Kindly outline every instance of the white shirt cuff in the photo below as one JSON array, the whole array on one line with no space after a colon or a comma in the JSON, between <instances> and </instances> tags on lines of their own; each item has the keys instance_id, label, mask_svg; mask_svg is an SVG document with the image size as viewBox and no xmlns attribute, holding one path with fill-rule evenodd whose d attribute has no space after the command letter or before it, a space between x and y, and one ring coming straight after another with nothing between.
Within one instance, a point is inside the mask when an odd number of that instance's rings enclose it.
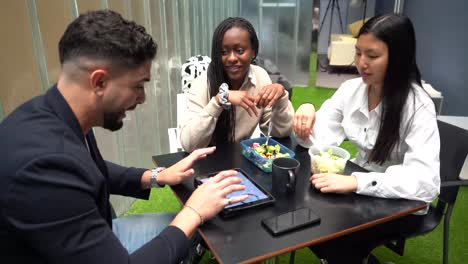
<instances>
[{"instance_id":1,"label":"white shirt cuff","mask_svg":"<svg viewBox=\"0 0 468 264\"><path fill-rule=\"evenodd\" d=\"M351 175L355 176L357 180L357 186L356 193L361 194L369 195L370 194L374 194L378 193L379 184L379 180L374 176L370 173L357 172L353 172Z\"/></svg>"},{"instance_id":2,"label":"white shirt cuff","mask_svg":"<svg viewBox=\"0 0 468 264\"><path fill-rule=\"evenodd\" d=\"M292 133L296 140L299 145L305 148L310 148L313 144L311 140L310 139L310 135L309 138L306 140L304 140L296 136L295 132Z\"/></svg>"}]
</instances>

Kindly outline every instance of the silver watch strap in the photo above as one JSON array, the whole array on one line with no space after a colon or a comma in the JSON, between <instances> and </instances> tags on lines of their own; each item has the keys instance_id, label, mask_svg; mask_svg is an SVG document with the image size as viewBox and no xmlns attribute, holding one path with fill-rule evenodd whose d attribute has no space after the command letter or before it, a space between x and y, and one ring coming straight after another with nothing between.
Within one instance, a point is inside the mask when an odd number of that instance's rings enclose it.
<instances>
[{"instance_id":1,"label":"silver watch strap","mask_svg":"<svg viewBox=\"0 0 468 264\"><path fill-rule=\"evenodd\" d=\"M158 167L151 170L150 180L150 183L152 188L161 188L166 186L163 184L159 184L157 181L158 174L163 170L166 169L163 167Z\"/></svg>"}]
</instances>

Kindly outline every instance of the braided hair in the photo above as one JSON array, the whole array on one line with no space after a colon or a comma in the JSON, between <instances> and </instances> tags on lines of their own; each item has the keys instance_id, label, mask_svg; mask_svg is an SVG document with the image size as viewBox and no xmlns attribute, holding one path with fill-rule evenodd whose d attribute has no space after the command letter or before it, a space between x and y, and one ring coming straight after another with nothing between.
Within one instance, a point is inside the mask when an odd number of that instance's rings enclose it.
<instances>
[{"instance_id":1,"label":"braided hair","mask_svg":"<svg viewBox=\"0 0 468 264\"><path fill-rule=\"evenodd\" d=\"M243 18L239 17L229 17L220 23L215 30L213 34L211 56L212 60L208 67L207 75L210 97L211 98L217 95L219 90L219 86L223 83L227 83L232 90L231 83L224 70L224 66L222 62L222 48L224 35L230 28L240 28L248 32L249 34L250 43L254 52L254 58L258 55L259 43L255 29L250 22ZM233 106L228 110L223 111L219 117L210 143L213 145L224 142L235 142L235 122L236 118L235 111L235 106Z\"/></svg>"}]
</instances>

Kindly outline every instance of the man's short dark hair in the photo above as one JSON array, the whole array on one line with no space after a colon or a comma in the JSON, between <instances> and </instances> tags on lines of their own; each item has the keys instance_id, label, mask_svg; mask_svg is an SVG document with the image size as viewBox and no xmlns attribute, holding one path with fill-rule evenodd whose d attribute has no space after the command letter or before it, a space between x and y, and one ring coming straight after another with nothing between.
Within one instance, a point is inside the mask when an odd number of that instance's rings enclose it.
<instances>
[{"instance_id":1,"label":"man's short dark hair","mask_svg":"<svg viewBox=\"0 0 468 264\"><path fill-rule=\"evenodd\" d=\"M157 45L146 31L144 27L125 19L119 14L110 10L99 10L97 11L92 11L82 14L69 24L59 43L59 58L62 65L66 62L81 57L108 61L114 65L129 68L133 68L140 65L146 61L154 59L157 49Z\"/></svg>"}]
</instances>

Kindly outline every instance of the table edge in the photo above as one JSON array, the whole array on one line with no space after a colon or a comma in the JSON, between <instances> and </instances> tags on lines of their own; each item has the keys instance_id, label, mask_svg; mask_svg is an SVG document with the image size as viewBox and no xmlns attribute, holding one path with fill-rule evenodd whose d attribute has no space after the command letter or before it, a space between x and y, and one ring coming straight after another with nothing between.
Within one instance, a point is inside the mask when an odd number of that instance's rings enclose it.
<instances>
[{"instance_id":1,"label":"table edge","mask_svg":"<svg viewBox=\"0 0 468 264\"><path fill-rule=\"evenodd\" d=\"M427 207L426 203L419 206L405 211L403 211L393 215L382 218L360 225L350 228L344 230L327 236L325 236L319 239L313 240L280 250L276 251L253 258L240 262L238 262L243 264L252 263L256 263L279 255L297 250L309 246L320 243L342 236L374 226L380 224L402 217L426 208Z\"/></svg>"}]
</instances>

